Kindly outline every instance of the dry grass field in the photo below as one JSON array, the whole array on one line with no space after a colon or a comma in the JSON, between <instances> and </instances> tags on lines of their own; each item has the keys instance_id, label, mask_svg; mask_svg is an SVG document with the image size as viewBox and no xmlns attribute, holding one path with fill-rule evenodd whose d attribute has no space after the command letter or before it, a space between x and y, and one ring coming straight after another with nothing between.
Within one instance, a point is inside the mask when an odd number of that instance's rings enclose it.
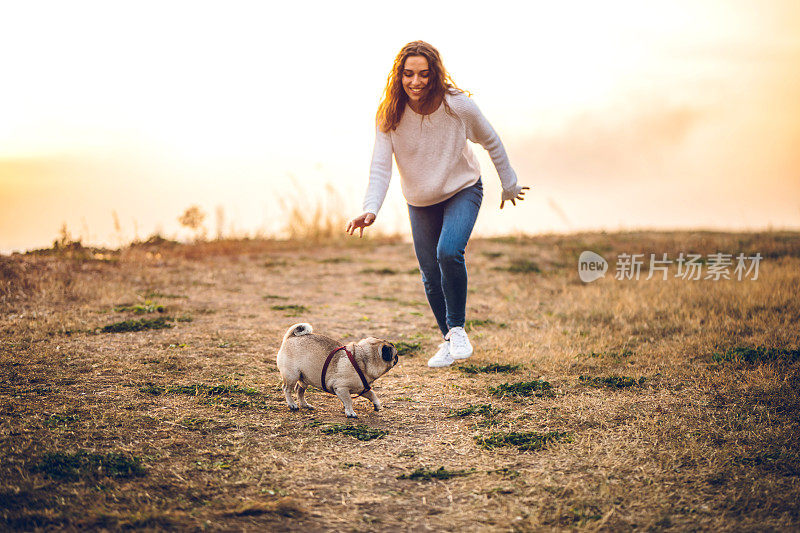
<instances>
[{"instance_id":1,"label":"dry grass field","mask_svg":"<svg viewBox=\"0 0 800 533\"><path fill-rule=\"evenodd\" d=\"M425 363L439 342L410 244L395 240L357 239L312 243L226 240L184 245L158 241L100 253L75 246L0 258L0 530L404 531L661 530L800 530L800 233L639 232L472 240L467 251L470 285L467 319L476 355L447 369L429 369ZM404 344L400 363L373 386L385 409L376 413L365 399L354 400L358 420L346 420L338 398L313 389L306 396L317 410L288 411L280 387L275 355L287 326L303 320L312 323L316 331L347 342L371 335ZM620 253L665 253L674 260L680 252L762 254L758 280L687 280L675 277L633 280L614 280L614 261ZM579 281L576 260L584 249L610 260L607 277L589 284Z\"/></svg>"}]
</instances>

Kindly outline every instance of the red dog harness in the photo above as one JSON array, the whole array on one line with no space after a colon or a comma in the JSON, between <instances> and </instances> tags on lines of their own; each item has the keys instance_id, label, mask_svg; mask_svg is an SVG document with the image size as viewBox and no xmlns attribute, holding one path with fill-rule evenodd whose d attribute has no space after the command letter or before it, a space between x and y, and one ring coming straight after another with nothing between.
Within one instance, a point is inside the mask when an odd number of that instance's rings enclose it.
<instances>
[{"instance_id":1,"label":"red dog harness","mask_svg":"<svg viewBox=\"0 0 800 533\"><path fill-rule=\"evenodd\" d=\"M362 382L365 388L359 395L362 395L370 390L370 387L363 373L357 364L353 355L345 346L340 346L329 353L322 369L321 380L322 389L326 392L334 394L334 392L329 390L326 386L325 379L327 369L332 358L335 353L340 350L344 350Z\"/></svg>"}]
</instances>

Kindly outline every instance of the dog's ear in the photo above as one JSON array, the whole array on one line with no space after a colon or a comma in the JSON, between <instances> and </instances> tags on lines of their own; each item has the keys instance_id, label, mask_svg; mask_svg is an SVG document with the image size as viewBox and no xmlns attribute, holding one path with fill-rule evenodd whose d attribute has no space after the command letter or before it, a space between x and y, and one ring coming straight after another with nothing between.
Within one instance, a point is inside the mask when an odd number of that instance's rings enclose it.
<instances>
[{"instance_id":1,"label":"dog's ear","mask_svg":"<svg viewBox=\"0 0 800 533\"><path fill-rule=\"evenodd\" d=\"M390 344L383 344L381 348L381 356L384 361L389 362L393 360L394 356L394 347Z\"/></svg>"}]
</instances>

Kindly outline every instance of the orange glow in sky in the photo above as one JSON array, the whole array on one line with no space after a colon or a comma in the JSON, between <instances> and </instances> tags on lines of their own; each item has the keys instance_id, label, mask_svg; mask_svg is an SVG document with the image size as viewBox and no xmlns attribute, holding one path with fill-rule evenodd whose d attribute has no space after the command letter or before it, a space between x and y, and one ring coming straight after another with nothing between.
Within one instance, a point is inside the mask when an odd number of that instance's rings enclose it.
<instances>
[{"instance_id":1,"label":"orange glow in sky","mask_svg":"<svg viewBox=\"0 0 800 533\"><path fill-rule=\"evenodd\" d=\"M50 245L63 223L87 242L113 245L158 231L180 236L177 218L191 204L198 204L212 217L218 205L225 209L229 232L277 231L282 223L280 204L305 196L313 204L330 184L342 198L347 218L359 214L372 150L374 114L394 55L409 40L424 39L438 48L456 83L468 90L501 137L521 182L533 188L520 206L499 212L500 185L488 156L478 146L486 193L475 234L613 229L697 227L729 229L800 228L800 5L795 0L674 2L432 2L422 14L375 2L314 2L277 6L264 2L205 3L191 2L22 2L5 5L0 13L0 253ZM406 231L409 223L396 175L377 223L386 229ZM112 212L117 214L121 230L115 229Z\"/></svg>"}]
</instances>

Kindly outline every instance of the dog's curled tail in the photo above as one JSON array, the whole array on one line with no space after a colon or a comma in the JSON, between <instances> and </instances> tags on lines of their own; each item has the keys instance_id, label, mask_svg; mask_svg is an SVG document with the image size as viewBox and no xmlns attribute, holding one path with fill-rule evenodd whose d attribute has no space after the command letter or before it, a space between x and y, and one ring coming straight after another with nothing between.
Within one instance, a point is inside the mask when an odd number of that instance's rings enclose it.
<instances>
[{"instance_id":1,"label":"dog's curled tail","mask_svg":"<svg viewBox=\"0 0 800 533\"><path fill-rule=\"evenodd\" d=\"M299 323L290 327L287 331L283 339L284 343L288 338L295 336L300 336L309 334L313 332L312 324L306 323Z\"/></svg>"}]
</instances>

